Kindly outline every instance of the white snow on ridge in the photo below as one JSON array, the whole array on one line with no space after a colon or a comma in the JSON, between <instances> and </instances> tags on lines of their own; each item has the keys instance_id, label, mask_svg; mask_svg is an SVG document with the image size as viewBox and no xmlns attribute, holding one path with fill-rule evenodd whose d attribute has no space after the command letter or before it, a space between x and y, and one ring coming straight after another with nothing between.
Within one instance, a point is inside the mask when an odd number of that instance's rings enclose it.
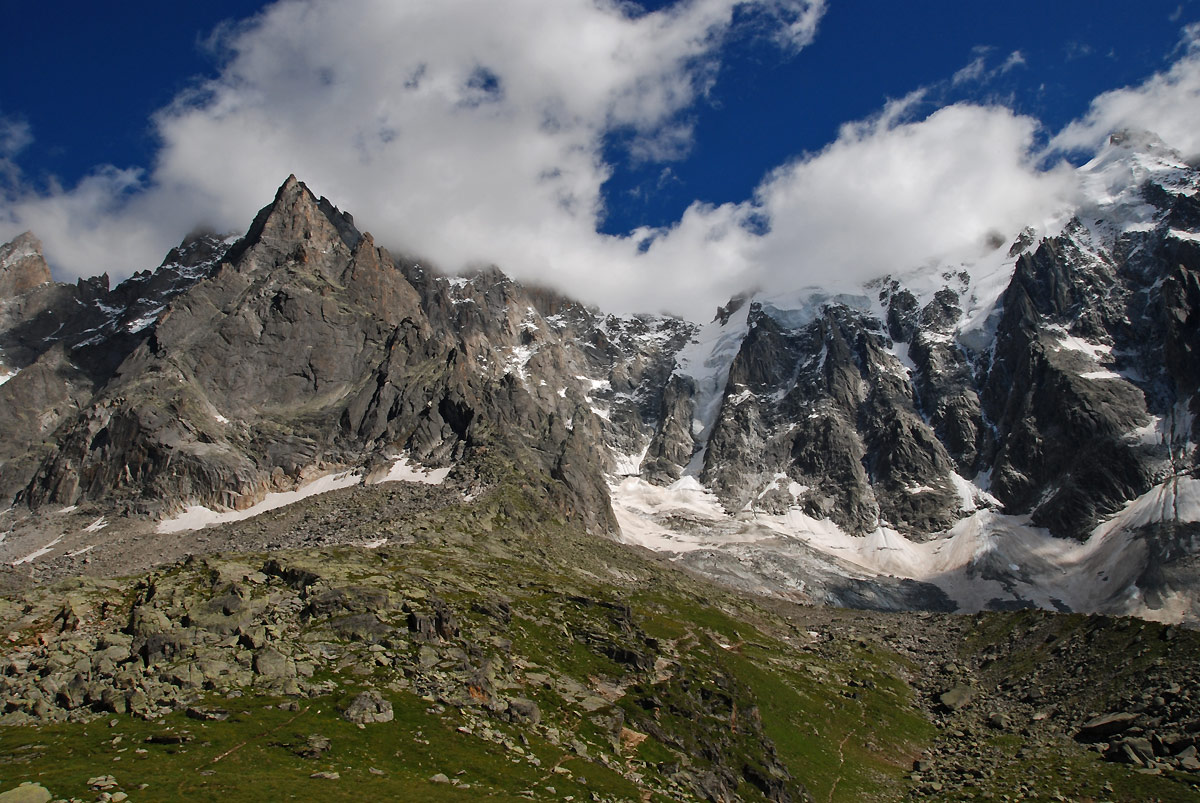
<instances>
[{"instance_id":1,"label":"white snow on ridge","mask_svg":"<svg viewBox=\"0 0 1200 803\"><path fill-rule=\"evenodd\" d=\"M394 458L394 462L385 476L375 480L368 480L368 484L376 484L394 481L403 481L434 485L440 485L444 482L451 470L451 467L436 469L425 468L410 462L407 456L401 455Z\"/></svg>"},{"instance_id":2,"label":"white snow on ridge","mask_svg":"<svg viewBox=\"0 0 1200 803\"><path fill-rule=\"evenodd\" d=\"M0 368L0 385L2 385L17 375L19 371L6 368Z\"/></svg>"},{"instance_id":3,"label":"white snow on ridge","mask_svg":"<svg viewBox=\"0 0 1200 803\"><path fill-rule=\"evenodd\" d=\"M160 534L169 534L200 529L219 524L244 520L294 503L309 497L363 484L365 479L361 472L343 471L325 475L292 491L268 493L261 501L243 510L216 511L201 505L187 506L185 510L173 518L161 521L155 530ZM367 485L395 481L403 481L439 485L444 482L451 468L427 469L411 464L406 456L397 456L383 477L367 479Z\"/></svg>"}]
</instances>

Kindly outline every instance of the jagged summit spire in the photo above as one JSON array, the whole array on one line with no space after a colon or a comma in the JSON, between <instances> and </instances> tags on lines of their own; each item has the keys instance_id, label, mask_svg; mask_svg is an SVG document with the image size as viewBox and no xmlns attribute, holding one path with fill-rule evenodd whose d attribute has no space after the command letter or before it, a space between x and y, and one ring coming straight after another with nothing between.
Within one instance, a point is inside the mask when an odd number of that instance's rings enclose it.
<instances>
[{"instance_id":1,"label":"jagged summit spire","mask_svg":"<svg viewBox=\"0 0 1200 803\"><path fill-rule=\"evenodd\" d=\"M8 243L0 246L0 299L19 294L52 280L50 269L44 258L41 241L30 231L25 231Z\"/></svg>"},{"instance_id":2,"label":"jagged summit spire","mask_svg":"<svg viewBox=\"0 0 1200 803\"><path fill-rule=\"evenodd\" d=\"M347 248L353 250L362 238L350 215L342 212L325 197L318 198L295 174L290 174L277 191L272 203L260 210L246 235L230 253L229 260L236 264L247 250L256 245L279 249L297 241L309 242L318 247L330 246L339 241Z\"/></svg>"}]
</instances>

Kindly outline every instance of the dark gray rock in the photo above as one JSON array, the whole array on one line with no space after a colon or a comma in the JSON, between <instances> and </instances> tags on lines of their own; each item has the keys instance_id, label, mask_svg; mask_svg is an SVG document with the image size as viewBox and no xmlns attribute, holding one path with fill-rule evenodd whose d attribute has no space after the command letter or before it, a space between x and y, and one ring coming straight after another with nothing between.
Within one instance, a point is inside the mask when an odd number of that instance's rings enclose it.
<instances>
[{"instance_id":1,"label":"dark gray rock","mask_svg":"<svg viewBox=\"0 0 1200 803\"><path fill-rule=\"evenodd\" d=\"M1075 735L1076 740L1083 742L1094 742L1105 741L1110 737L1121 733L1131 727L1138 718L1137 714L1126 712L1116 712L1095 717L1082 725Z\"/></svg>"},{"instance_id":2,"label":"dark gray rock","mask_svg":"<svg viewBox=\"0 0 1200 803\"><path fill-rule=\"evenodd\" d=\"M510 699L505 713L508 720L518 723L528 725L537 725L541 720L541 715L539 707L536 702L524 698L516 697Z\"/></svg>"}]
</instances>

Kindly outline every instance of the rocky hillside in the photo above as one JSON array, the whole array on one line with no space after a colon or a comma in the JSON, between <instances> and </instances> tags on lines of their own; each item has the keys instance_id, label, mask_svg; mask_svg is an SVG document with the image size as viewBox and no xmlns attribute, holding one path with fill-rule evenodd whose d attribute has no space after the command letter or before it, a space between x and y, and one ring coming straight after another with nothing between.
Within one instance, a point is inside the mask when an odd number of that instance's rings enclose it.
<instances>
[{"instance_id":1,"label":"rocky hillside","mask_svg":"<svg viewBox=\"0 0 1200 803\"><path fill-rule=\"evenodd\" d=\"M1091 198L1070 219L994 241L977 263L905 272L869 284L737 297L703 325L666 317L605 315L546 288L524 287L494 268L456 277L381 248L344 213L291 177L242 237L196 232L153 269L111 287L107 278L54 284L35 238L26 234L0 252L0 490L11 504L0 519L0 789L35 799L362 798L643 801L986 799L1194 800L1200 775L1200 641L1193 630L1104 612L1193 624L1197 618L1195 419L1200 216L1194 211L1198 173L1148 137L1122 137L1082 171Z\"/></svg>"},{"instance_id":2,"label":"rocky hillside","mask_svg":"<svg viewBox=\"0 0 1200 803\"><path fill-rule=\"evenodd\" d=\"M545 522L538 499L516 466L494 466L492 489L467 504L446 488L412 515L415 483L346 488L213 530L219 540L273 546L271 551L196 555L129 581L93 578L8 590L0 604L0 626L6 635L0 666L0 792L31 781L59 797L150 800L283 798L460 800L755 801L950 799L1190 800L1197 794L1200 638L1194 632L1143 622L1029 612L976 615L888 614L755 602L682 572L660 557Z\"/></svg>"}]
</instances>

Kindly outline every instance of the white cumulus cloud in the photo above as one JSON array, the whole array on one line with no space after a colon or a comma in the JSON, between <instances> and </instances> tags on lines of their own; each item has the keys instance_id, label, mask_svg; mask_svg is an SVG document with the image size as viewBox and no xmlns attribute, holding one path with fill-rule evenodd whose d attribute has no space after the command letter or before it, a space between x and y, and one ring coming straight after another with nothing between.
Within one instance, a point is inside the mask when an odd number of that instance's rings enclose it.
<instances>
[{"instance_id":1,"label":"white cumulus cloud","mask_svg":"<svg viewBox=\"0 0 1200 803\"><path fill-rule=\"evenodd\" d=\"M1101 145L1111 132L1127 128L1153 131L1167 144L1187 157L1200 156L1200 23L1186 27L1181 45L1182 54L1166 71L1155 74L1141 84L1105 92L1094 99L1086 115L1069 125L1052 140L1052 146L1061 149L1093 150Z\"/></svg>"},{"instance_id":2,"label":"white cumulus cloud","mask_svg":"<svg viewBox=\"0 0 1200 803\"><path fill-rule=\"evenodd\" d=\"M46 244L48 256L64 277L107 271L120 275L155 263L192 225L205 224L224 230L241 230L290 172L349 211L385 245L427 257L452 270L472 263L495 262L520 275L556 278L573 290L574 278L608 270L603 261L629 252L595 232L605 213L601 188L612 170L602 157L606 137L617 133L637 158L663 160L685 155L693 137L687 114L711 87L725 37L738 17L788 49L800 48L813 37L823 0L689 0L652 13L618 0L447 0L431 3L374 0L280 0L255 18L219 31L212 46L225 57L219 76L180 96L153 120L162 143L156 162L145 175L104 167L72 189L9 192L4 229L34 228Z\"/></svg>"},{"instance_id":3,"label":"white cumulus cloud","mask_svg":"<svg viewBox=\"0 0 1200 803\"><path fill-rule=\"evenodd\" d=\"M1076 181L1065 165L1048 171L1036 167L1035 121L1002 107L959 104L942 108L923 119L906 121L906 112L922 97L917 93L884 109L875 119L844 126L838 139L822 151L778 168L761 183L752 202L715 207L693 206L680 224L653 242L647 254L677 265L687 258L721 265L716 272L723 290L754 287L781 292L813 285L851 290L869 279L931 265L951 265L973 261L1002 241L1006 246L1024 226L1053 217L1070 203Z\"/></svg>"},{"instance_id":4,"label":"white cumulus cloud","mask_svg":"<svg viewBox=\"0 0 1200 803\"><path fill-rule=\"evenodd\" d=\"M599 233L605 215L606 147L622 142L630 158L669 165L692 148L694 112L715 84L724 47L737 24L793 53L817 34L824 0L688 0L649 14L622 0L447 0L435 3L370 0L280 0L256 17L218 31L212 46L223 56L220 72L159 111L153 121L162 146L146 170L101 167L74 187L33 192L12 178L0 199L0 239L30 227L40 236L61 278L108 272L117 279L155 263L194 225L241 231L290 172L355 216L357 223L394 251L427 259L449 271L492 262L518 278L547 284L613 311L669 311L704 319L729 296L754 287L779 291L817 284L850 284L927 265L966 262L1070 206L1076 187L1067 165L1045 169L1045 153L1098 145L1109 130L1137 121L1188 153L1200 150L1194 112L1200 85L1200 32L1192 28L1177 64L1138 87L1107 93L1044 149L1038 122L1002 106L962 102L936 108L936 86L888 103L874 117L844 125L834 143L771 170L749 199L717 205L693 203L673 225L615 235ZM983 82L1025 63L1019 50L989 69L986 49L976 49L973 61L942 84ZM30 134L18 126L0 130L0 145L15 153Z\"/></svg>"}]
</instances>

